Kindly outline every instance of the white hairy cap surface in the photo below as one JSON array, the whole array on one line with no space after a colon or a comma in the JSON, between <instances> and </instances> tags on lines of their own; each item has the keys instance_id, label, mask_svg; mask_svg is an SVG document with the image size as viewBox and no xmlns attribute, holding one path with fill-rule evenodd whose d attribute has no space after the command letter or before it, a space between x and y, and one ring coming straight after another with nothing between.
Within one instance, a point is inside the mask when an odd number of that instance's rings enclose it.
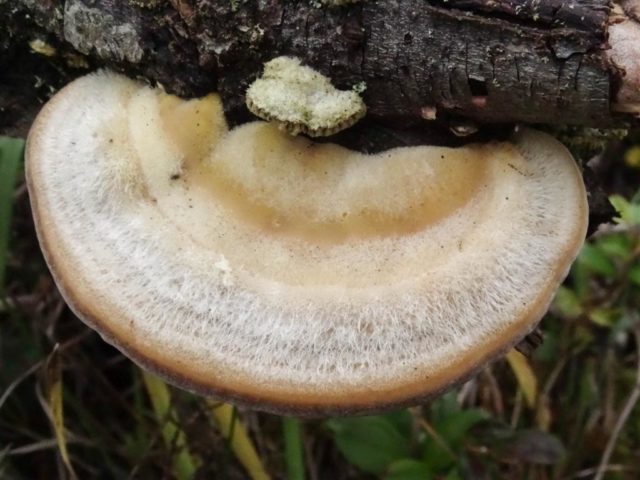
<instances>
[{"instance_id":1,"label":"white hairy cap surface","mask_svg":"<svg viewBox=\"0 0 640 480\"><path fill-rule=\"evenodd\" d=\"M27 149L27 175L38 234L48 262L65 298L79 316L141 365L186 388L271 411L304 414L323 414L374 411L415 403L468 376L526 335L539 321L583 241L587 222L586 196L579 171L566 149L546 134L524 129L509 143L493 143L456 149L429 147L399 148L375 155L362 155L337 146L290 137L262 121L227 132L217 97L185 102L111 74L97 74L75 81L47 104L31 129Z\"/></svg>"},{"instance_id":2,"label":"white hairy cap surface","mask_svg":"<svg viewBox=\"0 0 640 480\"><path fill-rule=\"evenodd\" d=\"M262 77L254 81L247 90L246 95L247 106L251 112L263 119L275 122L280 128L294 135L302 132L314 137L331 135L352 125L366 114L366 105L355 91L343 91L336 89L328 78L307 66L303 66L297 58L282 56L265 63Z\"/></svg>"}]
</instances>

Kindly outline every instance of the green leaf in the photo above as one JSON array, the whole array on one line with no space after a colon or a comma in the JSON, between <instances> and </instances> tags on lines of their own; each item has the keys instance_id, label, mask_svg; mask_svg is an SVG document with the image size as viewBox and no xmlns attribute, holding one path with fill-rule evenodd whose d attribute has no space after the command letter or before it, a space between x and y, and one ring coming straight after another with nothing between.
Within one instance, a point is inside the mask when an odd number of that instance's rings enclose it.
<instances>
[{"instance_id":1,"label":"green leaf","mask_svg":"<svg viewBox=\"0 0 640 480\"><path fill-rule=\"evenodd\" d=\"M640 286L640 265L636 265L629 270L628 275L629 280L633 283L638 286Z\"/></svg>"},{"instance_id":2,"label":"green leaf","mask_svg":"<svg viewBox=\"0 0 640 480\"><path fill-rule=\"evenodd\" d=\"M6 266L8 255L12 206L14 190L18 173L22 160L24 148L24 141L21 139L17 139L6 137L0 137L0 291L4 290L5 284Z\"/></svg>"},{"instance_id":3,"label":"green leaf","mask_svg":"<svg viewBox=\"0 0 640 480\"><path fill-rule=\"evenodd\" d=\"M571 269L571 283L575 292L579 299L585 299L589 297L591 288L590 283L590 274L588 268L584 265L575 261Z\"/></svg>"},{"instance_id":4,"label":"green leaf","mask_svg":"<svg viewBox=\"0 0 640 480\"><path fill-rule=\"evenodd\" d=\"M380 416L369 416L328 420L327 425L333 432L335 444L348 461L366 472L377 474L383 474L393 462L408 457L410 453L409 442L388 419Z\"/></svg>"},{"instance_id":5,"label":"green leaf","mask_svg":"<svg viewBox=\"0 0 640 480\"><path fill-rule=\"evenodd\" d=\"M432 421L437 424L440 421L445 421L450 416L462 410L457 400L455 392L451 391L441 396L432 402L430 410Z\"/></svg>"},{"instance_id":6,"label":"green leaf","mask_svg":"<svg viewBox=\"0 0 640 480\"><path fill-rule=\"evenodd\" d=\"M640 224L640 205L628 202L625 198L619 195L613 195L609 197L609 201L619 214L619 217L614 219L617 223L624 223L630 225L635 225Z\"/></svg>"},{"instance_id":7,"label":"green leaf","mask_svg":"<svg viewBox=\"0 0 640 480\"><path fill-rule=\"evenodd\" d=\"M609 201L616 211L618 213L622 216L625 211L629 208L630 204L625 198L619 195L612 195L609 197Z\"/></svg>"},{"instance_id":8,"label":"green leaf","mask_svg":"<svg viewBox=\"0 0 640 480\"><path fill-rule=\"evenodd\" d=\"M557 292L554 301L554 305L563 316L570 319L579 317L583 312L583 310L579 299L576 293L567 287L561 286Z\"/></svg>"},{"instance_id":9,"label":"green leaf","mask_svg":"<svg viewBox=\"0 0 640 480\"><path fill-rule=\"evenodd\" d=\"M544 341L533 353L533 357L537 363L556 362L559 355L559 352L561 347L559 343L559 333L552 327L558 327L556 325L549 328L545 333Z\"/></svg>"},{"instance_id":10,"label":"green leaf","mask_svg":"<svg viewBox=\"0 0 640 480\"><path fill-rule=\"evenodd\" d=\"M426 444L423 456L424 461L434 472L443 473L457 464L465 440L468 436L468 433L471 428L488 418L487 413L479 409L469 409L452 412L448 415L440 418L435 422L434 427L439 436L439 440L430 438Z\"/></svg>"},{"instance_id":11,"label":"green leaf","mask_svg":"<svg viewBox=\"0 0 640 480\"><path fill-rule=\"evenodd\" d=\"M410 441L413 435L414 418L408 410L401 410L399 411L391 412L383 415L384 418L391 422L396 429L406 438Z\"/></svg>"},{"instance_id":12,"label":"green leaf","mask_svg":"<svg viewBox=\"0 0 640 480\"><path fill-rule=\"evenodd\" d=\"M457 469L453 469L445 476L444 480L462 480L462 476L460 474Z\"/></svg>"},{"instance_id":13,"label":"green leaf","mask_svg":"<svg viewBox=\"0 0 640 480\"><path fill-rule=\"evenodd\" d=\"M606 235L597 240L597 246L602 252L611 257L617 257L621 259L626 259L630 254L632 246L631 247L630 238L626 235Z\"/></svg>"},{"instance_id":14,"label":"green leaf","mask_svg":"<svg viewBox=\"0 0 640 480\"><path fill-rule=\"evenodd\" d=\"M462 440L466 437L469 430L482 421L488 419L488 414L484 411L480 409L469 409L462 410L446 418L446 420L439 422L436 427L441 436L451 445L455 447L460 445Z\"/></svg>"},{"instance_id":15,"label":"green leaf","mask_svg":"<svg viewBox=\"0 0 640 480\"><path fill-rule=\"evenodd\" d=\"M613 309L597 308L589 312L589 317L591 321L600 326L609 328L613 326L616 322L620 315L618 311Z\"/></svg>"},{"instance_id":16,"label":"green leaf","mask_svg":"<svg viewBox=\"0 0 640 480\"><path fill-rule=\"evenodd\" d=\"M578 262L592 272L600 274L610 278L616 276L616 268L613 262L608 258L604 252L593 245L589 244L585 244L580 253L578 258Z\"/></svg>"},{"instance_id":17,"label":"green leaf","mask_svg":"<svg viewBox=\"0 0 640 480\"><path fill-rule=\"evenodd\" d=\"M384 476L384 480L428 480L434 477L425 463L411 459L402 459L391 464L386 475Z\"/></svg>"}]
</instances>

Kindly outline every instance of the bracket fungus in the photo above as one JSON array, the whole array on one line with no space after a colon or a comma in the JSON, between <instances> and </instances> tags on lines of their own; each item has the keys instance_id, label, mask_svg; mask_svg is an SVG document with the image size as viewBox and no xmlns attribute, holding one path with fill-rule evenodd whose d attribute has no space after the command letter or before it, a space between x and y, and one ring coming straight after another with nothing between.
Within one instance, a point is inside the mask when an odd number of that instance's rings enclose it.
<instances>
[{"instance_id":1,"label":"bracket fungus","mask_svg":"<svg viewBox=\"0 0 640 480\"><path fill-rule=\"evenodd\" d=\"M44 107L30 132L27 149L28 184L39 238L47 261L64 297L79 317L142 366L187 389L274 412L317 415L371 412L414 404L466 378L528 334L538 323L584 240L587 221L586 196L580 173L569 152L551 136L523 128L508 142L471 145L455 149L428 146L392 149L372 156L285 134L271 124L256 121L228 132L217 96L187 102L113 74L99 73L79 79L62 90Z\"/></svg>"}]
</instances>

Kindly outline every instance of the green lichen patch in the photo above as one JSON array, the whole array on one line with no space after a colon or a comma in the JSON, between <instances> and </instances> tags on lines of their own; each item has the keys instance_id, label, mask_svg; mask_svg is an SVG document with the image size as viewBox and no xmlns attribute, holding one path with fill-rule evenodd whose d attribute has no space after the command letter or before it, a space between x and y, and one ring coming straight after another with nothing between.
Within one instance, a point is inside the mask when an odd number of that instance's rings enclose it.
<instances>
[{"instance_id":1,"label":"green lichen patch","mask_svg":"<svg viewBox=\"0 0 640 480\"><path fill-rule=\"evenodd\" d=\"M263 76L251 84L246 93L246 103L249 110L260 118L277 123L280 128L293 135L301 133L314 137L331 135L351 126L366 114L366 106L356 91L343 91L336 89L328 78L309 67L301 65L299 59L283 56L265 63Z\"/></svg>"},{"instance_id":2,"label":"green lichen patch","mask_svg":"<svg viewBox=\"0 0 640 480\"><path fill-rule=\"evenodd\" d=\"M140 8L152 10L158 7L164 3L169 3L164 0L132 0L130 3Z\"/></svg>"},{"instance_id":3,"label":"green lichen patch","mask_svg":"<svg viewBox=\"0 0 640 480\"><path fill-rule=\"evenodd\" d=\"M320 0L320 3L327 6L331 7L336 6L340 6L352 4L360 2L362 0Z\"/></svg>"}]
</instances>

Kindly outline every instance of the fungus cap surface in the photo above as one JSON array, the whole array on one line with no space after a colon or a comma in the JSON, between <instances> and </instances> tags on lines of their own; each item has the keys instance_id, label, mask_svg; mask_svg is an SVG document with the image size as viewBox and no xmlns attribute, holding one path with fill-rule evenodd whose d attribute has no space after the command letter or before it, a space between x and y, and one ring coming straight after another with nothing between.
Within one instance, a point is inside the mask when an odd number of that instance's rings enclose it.
<instances>
[{"instance_id":1,"label":"fungus cap surface","mask_svg":"<svg viewBox=\"0 0 640 480\"><path fill-rule=\"evenodd\" d=\"M338 146L289 137L273 126L258 121L227 132L217 96L185 102L109 73L80 78L60 92L42 111L31 130L27 147L27 175L37 229L45 256L66 300L82 319L141 365L186 388L272 411L303 414L349 413L382 410L415 403L468 376L522 338L537 324L583 242L587 220L586 196L579 171L566 149L547 134L522 129L511 141L459 148L411 147L366 156Z\"/></svg>"}]
</instances>

